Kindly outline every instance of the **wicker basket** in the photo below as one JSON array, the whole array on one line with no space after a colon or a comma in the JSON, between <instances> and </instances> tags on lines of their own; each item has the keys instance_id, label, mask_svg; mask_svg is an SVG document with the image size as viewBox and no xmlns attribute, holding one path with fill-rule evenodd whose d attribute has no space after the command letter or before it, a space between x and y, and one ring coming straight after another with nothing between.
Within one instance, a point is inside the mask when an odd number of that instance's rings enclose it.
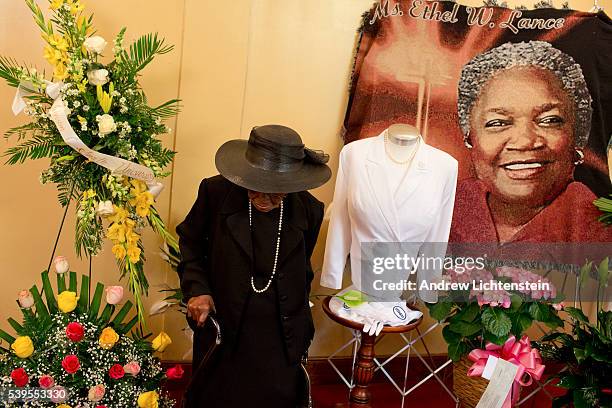
<instances>
[{"instance_id":1,"label":"wicker basket","mask_svg":"<svg viewBox=\"0 0 612 408\"><path fill-rule=\"evenodd\" d=\"M467 375L468 369L474 364L466 357L464 357L453 365L453 391L460 402L462 407L467 408L475 408L483 394L488 384L487 380L480 377L468 377Z\"/></svg>"}]
</instances>

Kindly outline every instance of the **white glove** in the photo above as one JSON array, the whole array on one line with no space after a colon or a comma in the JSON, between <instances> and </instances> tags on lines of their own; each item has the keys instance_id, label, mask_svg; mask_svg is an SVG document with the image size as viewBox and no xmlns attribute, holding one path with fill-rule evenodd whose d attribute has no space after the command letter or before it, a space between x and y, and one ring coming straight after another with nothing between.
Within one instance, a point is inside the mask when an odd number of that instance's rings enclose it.
<instances>
[{"instance_id":1,"label":"white glove","mask_svg":"<svg viewBox=\"0 0 612 408\"><path fill-rule=\"evenodd\" d=\"M408 308L402 300L397 302L366 302L352 308L344 307L338 311L339 315L352 321L364 324L363 331L371 335L379 335L385 325L394 326L406 325L422 316L421 311L414 311Z\"/></svg>"}]
</instances>

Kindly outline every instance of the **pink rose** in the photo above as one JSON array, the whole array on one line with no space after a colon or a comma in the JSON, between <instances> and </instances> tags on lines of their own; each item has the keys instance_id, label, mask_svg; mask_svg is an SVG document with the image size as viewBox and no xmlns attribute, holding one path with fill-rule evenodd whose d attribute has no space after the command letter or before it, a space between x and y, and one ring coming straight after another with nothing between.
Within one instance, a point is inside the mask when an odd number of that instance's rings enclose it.
<instances>
[{"instance_id":1,"label":"pink rose","mask_svg":"<svg viewBox=\"0 0 612 408\"><path fill-rule=\"evenodd\" d=\"M51 388L52 392L51 398L50 398L53 403L59 404L65 402L67 393L66 389L62 386L56 385Z\"/></svg>"},{"instance_id":2,"label":"pink rose","mask_svg":"<svg viewBox=\"0 0 612 408\"><path fill-rule=\"evenodd\" d=\"M101 384L99 384L90 388L88 394L88 399L91 401L96 402L100 401L104 397L105 391L105 386Z\"/></svg>"},{"instance_id":3,"label":"pink rose","mask_svg":"<svg viewBox=\"0 0 612 408\"><path fill-rule=\"evenodd\" d=\"M53 263L56 273L61 274L63 274L69 271L69 264L67 260L64 256L56 256L53 261Z\"/></svg>"},{"instance_id":4,"label":"pink rose","mask_svg":"<svg viewBox=\"0 0 612 408\"><path fill-rule=\"evenodd\" d=\"M65 370L67 373L72 374L76 373L80 367L80 363L77 356L75 355L67 355L62 361L62 366Z\"/></svg>"},{"instance_id":5,"label":"pink rose","mask_svg":"<svg viewBox=\"0 0 612 408\"><path fill-rule=\"evenodd\" d=\"M180 364L175 365L175 366L170 368L166 371L166 375L168 379L174 380L178 380L182 378L184 374L184 370Z\"/></svg>"},{"instance_id":6,"label":"pink rose","mask_svg":"<svg viewBox=\"0 0 612 408\"><path fill-rule=\"evenodd\" d=\"M78 342L83 339L84 335L84 329L82 325L76 322L72 322L67 325L66 330L66 334L69 339L74 342Z\"/></svg>"},{"instance_id":7,"label":"pink rose","mask_svg":"<svg viewBox=\"0 0 612 408\"><path fill-rule=\"evenodd\" d=\"M114 364L109 370L109 376L113 379L119 379L123 377L125 373L125 372L123 368L120 364Z\"/></svg>"},{"instance_id":8,"label":"pink rose","mask_svg":"<svg viewBox=\"0 0 612 408\"><path fill-rule=\"evenodd\" d=\"M45 388L43 389L48 389L54 386L54 378L48 375L44 375L39 378L39 383L40 387Z\"/></svg>"},{"instance_id":9,"label":"pink rose","mask_svg":"<svg viewBox=\"0 0 612 408\"><path fill-rule=\"evenodd\" d=\"M141 369L140 365L136 361L132 361L123 366L125 373L135 376L138 375Z\"/></svg>"},{"instance_id":10,"label":"pink rose","mask_svg":"<svg viewBox=\"0 0 612 408\"><path fill-rule=\"evenodd\" d=\"M21 308L27 309L31 308L34 304L34 299L32 295L29 291L25 290L23 290L18 293L18 302Z\"/></svg>"},{"instance_id":11,"label":"pink rose","mask_svg":"<svg viewBox=\"0 0 612 408\"><path fill-rule=\"evenodd\" d=\"M106 301L108 304L115 305L119 303L123 298L124 294L124 290L122 286L111 286L106 288Z\"/></svg>"}]
</instances>

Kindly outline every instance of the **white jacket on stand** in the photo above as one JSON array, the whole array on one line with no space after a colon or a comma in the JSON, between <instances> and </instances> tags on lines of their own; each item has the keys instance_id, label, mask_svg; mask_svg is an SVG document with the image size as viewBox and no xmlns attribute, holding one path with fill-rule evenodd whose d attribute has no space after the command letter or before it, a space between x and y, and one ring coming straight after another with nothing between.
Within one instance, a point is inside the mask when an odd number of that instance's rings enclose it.
<instances>
[{"instance_id":1,"label":"white jacket on stand","mask_svg":"<svg viewBox=\"0 0 612 408\"><path fill-rule=\"evenodd\" d=\"M386 160L391 160L386 156L383 131L379 136L355 141L345 146L341 151L321 278L321 286L337 289L341 289L343 273L347 259L350 253L352 284L361 291L361 244L370 242L447 243L449 235L457 180L458 163L452 156L421 141L405 179L404 183L395 196L386 182ZM431 282L440 278L443 271L439 268L434 271L427 269L429 276L422 276L423 272L417 269L417 282L425 279ZM437 291L419 290L419 297L427 302L437 302ZM438 244L438 252L429 256L444 256L446 245L441 251Z\"/></svg>"}]
</instances>

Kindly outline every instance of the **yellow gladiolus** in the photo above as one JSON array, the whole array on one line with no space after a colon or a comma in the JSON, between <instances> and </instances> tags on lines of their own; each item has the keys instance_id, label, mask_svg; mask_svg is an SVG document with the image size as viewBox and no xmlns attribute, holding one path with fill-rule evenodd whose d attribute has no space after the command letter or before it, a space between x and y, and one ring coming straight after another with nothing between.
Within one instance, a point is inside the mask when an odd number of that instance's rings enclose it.
<instances>
[{"instance_id":1,"label":"yellow gladiolus","mask_svg":"<svg viewBox=\"0 0 612 408\"><path fill-rule=\"evenodd\" d=\"M134 232L130 229L126 231L126 238L127 242L129 245L133 245L137 243L140 239L140 235Z\"/></svg>"},{"instance_id":2,"label":"yellow gladiolus","mask_svg":"<svg viewBox=\"0 0 612 408\"><path fill-rule=\"evenodd\" d=\"M121 207L114 205L114 213L106 218L113 223L121 223L125 221L128 215L128 214L127 210Z\"/></svg>"},{"instance_id":3,"label":"yellow gladiolus","mask_svg":"<svg viewBox=\"0 0 612 408\"><path fill-rule=\"evenodd\" d=\"M113 244L112 251L113 253L118 260L121 260L125 258L126 254L126 250L123 244L115 244L114 246Z\"/></svg>"},{"instance_id":4,"label":"yellow gladiolus","mask_svg":"<svg viewBox=\"0 0 612 408\"><path fill-rule=\"evenodd\" d=\"M69 47L69 45L66 39L62 35L55 33L50 36L45 36L45 38L49 45L60 51L67 51Z\"/></svg>"},{"instance_id":5,"label":"yellow gladiolus","mask_svg":"<svg viewBox=\"0 0 612 408\"><path fill-rule=\"evenodd\" d=\"M58 295L58 307L63 313L67 313L71 312L76 308L78 299L76 293L71 291L64 291Z\"/></svg>"},{"instance_id":6,"label":"yellow gladiolus","mask_svg":"<svg viewBox=\"0 0 612 408\"><path fill-rule=\"evenodd\" d=\"M55 68L53 72L53 77L58 80L63 80L68 77L69 74L65 65L61 63L60 63L55 66Z\"/></svg>"},{"instance_id":7,"label":"yellow gladiolus","mask_svg":"<svg viewBox=\"0 0 612 408\"><path fill-rule=\"evenodd\" d=\"M133 179L129 182L131 183L133 187L130 191L132 195L136 196L141 193L147 190L146 182L145 184L142 180Z\"/></svg>"},{"instance_id":8,"label":"yellow gladiolus","mask_svg":"<svg viewBox=\"0 0 612 408\"><path fill-rule=\"evenodd\" d=\"M72 1L74 0L69 0L69 3L71 7L71 11L70 9L71 14L75 15L82 11L84 8L84 4L83 6L80 2L80 0Z\"/></svg>"},{"instance_id":9,"label":"yellow gladiolus","mask_svg":"<svg viewBox=\"0 0 612 408\"><path fill-rule=\"evenodd\" d=\"M119 335L115 332L113 328L109 327L105 327L99 337L99 343L100 347L107 350L112 348L119 340Z\"/></svg>"},{"instance_id":10,"label":"yellow gladiolus","mask_svg":"<svg viewBox=\"0 0 612 408\"><path fill-rule=\"evenodd\" d=\"M17 356L21 358L28 358L33 354L34 350L33 342L29 336L20 336L12 343L11 347Z\"/></svg>"},{"instance_id":11,"label":"yellow gladiolus","mask_svg":"<svg viewBox=\"0 0 612 408\"><path fill-rule=\"evenodd\" d=\"M162 331L159 334L152 342L152 346L155 351L162 352L172 343L172 341L168 334Z\"/></svg>"},{"instance_id":12,"label":"yellow gladiolus","mask_svg":"<svg viewBox=\"0 0 612 408\"><path fill-rule=\"evenodd\" d=\"M107 237L116 243L121 243L125 242L126 234L126 229L125 225L118 223L114 223L108 228Z\"/></svg>"},{"instance_id":13,"label":"yellow gladiolus","mask_svg":"<svg viewBox=\"0 0 612 408\"><path fill-rule=\"evenodd\" d=\"M138 246L132 245L128 247L127 252L130 262L135 263L137 263L140 259L141 250Z\"/></svg>"},{"instance_id":14,"label":"yellow gladiolus","mask_svg":"<svg viewBox=\"0 0 612 408\"><path fill-rule=\"evenodd\" d=\"M138 400L138 404L139 408L159 408L159 394L155 391L149 391L143 393L139 395Z\"/></svg>"},{"instance_id":15,"label":"yellow gladiolus","mask_svg":"<svg viewBox=\"0 0 612 408\"><path fill-rule=\"evenodd\" d=\"M48 45L44 48L44 52L43 56L51 65L55 65L62 60L62 53L56 49L49 45Z\"/></svg>"},{"instance_id":16,"label":"yellow gladiolus","mask_svg":"<svg viewBox=\"0 0 612 408\"><path fill-rule=\"evenodd\" d=\"M53 10L57 10L64 4L64 0L52 0L51 5L50 3L50 8Z\"/></svg>"}]
</instances>

